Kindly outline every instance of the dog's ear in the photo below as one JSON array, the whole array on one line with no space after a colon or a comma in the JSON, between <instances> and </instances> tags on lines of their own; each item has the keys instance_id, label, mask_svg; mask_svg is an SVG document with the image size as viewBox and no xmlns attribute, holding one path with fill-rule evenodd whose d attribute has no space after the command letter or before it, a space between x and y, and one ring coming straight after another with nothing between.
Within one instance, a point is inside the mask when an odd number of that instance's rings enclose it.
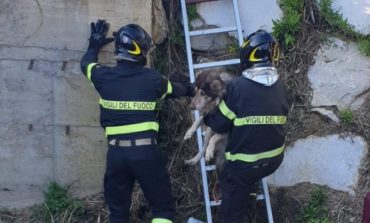
<instances>
[{"instance_id":1,"label":"dog's ear","mask_svg":"<svg viewBox=\"0 0 370 223\"><path fill-rule=\"evenodd\" d=\"M222 98L226 92L224 83L220 80L218 79L213 80L210 84L210 88L211 87L213 93L217 95L218 97Z\"/></svg>"}]
</instances>

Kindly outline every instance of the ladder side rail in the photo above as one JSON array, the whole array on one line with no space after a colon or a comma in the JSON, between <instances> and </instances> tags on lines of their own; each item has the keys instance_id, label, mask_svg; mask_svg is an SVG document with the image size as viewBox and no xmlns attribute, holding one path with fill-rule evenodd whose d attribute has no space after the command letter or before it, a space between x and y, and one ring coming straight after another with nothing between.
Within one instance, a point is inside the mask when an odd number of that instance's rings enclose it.
<instances>
[{"instance_id":1,"label":"ladder side rail","mask_svg":"<svg viewBox=\"0 0 370 223\"><path fill-rule=\"evenodd\" d=\"M186 4L185 0L181 0L181 8L183 21L183 25L185 34L185 39L187 55L189 70L190 80L192 84L195 80L194 70L193 63L191 47L190 35L189 28L188 17L186 9Z\"/></svg>"},{"instance_id":2,"label":"ladder side rail","mask_svg":"<svg viewBox=\"0 0 370 223\"><path fill-rule=\"evenodd\" d=\"M232 0L233 2L234 11L235 21L237 28L238 38L239 46L242 46L244 40L243 39L243 35L241 26L239 10L238 4L237 0Z\"/></svg>"},{"instance_id":3,"label":"ladder side rail","mask_svg":"<svg viewBox=\"0 0 370 223\"><path fill-rule=\"evenodd\" d=\"M192 55L191 46L190 35L189 30L188 17L186 8L186 4L185 0L181 0L181 7L184 29L185 35L185 39L187 55L189 70L190 79L191 83L194 83L195 79L195 78ZM208 223L212 223L212 219L211 208L208 189L208 181L206 173L205 161L203 156L200 162L201 171L202 175L203 189L204 195L207 220ZM203 145L201 129L199 128L198 127L197 132L198 149L201 150ZM199 119L199 111L195 111L195 119Z\"/></svg>"},{"instance_id":4,"label":"ladder side rail","mask_svg":"<svg viewBox=\"0 0 370 223\"><path fill-rule=\"evenodd\" d=\"M266 177L265 177L263 178L262 179L262 183L263 191L265 202L266 209L268 218L268 222L270 223L274 223L272 211L270 199L268 188L267 181Z\"/></svg>"}]
</instances>

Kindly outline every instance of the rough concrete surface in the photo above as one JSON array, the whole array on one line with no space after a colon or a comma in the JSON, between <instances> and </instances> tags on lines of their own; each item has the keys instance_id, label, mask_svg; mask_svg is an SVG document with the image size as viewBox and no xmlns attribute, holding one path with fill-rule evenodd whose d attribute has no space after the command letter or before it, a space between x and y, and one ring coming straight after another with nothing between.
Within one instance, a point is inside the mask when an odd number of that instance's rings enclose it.
<instances>
[{"instance_id":1,"label":"rough concrete surface","mask_svg":"<svg viewBox=\"0 0 370 223\"><path fill-rule=\"evenodd\" d=\"M105 162L106 140L102 136L104 133L102 128L98 127L83 127L73 126L68 129L64 126L54 127L55 147L55 152L54 156L55 160L55 179L62 185L72 185L73 193L79 196L84 196L101 191L103 184L103 175L105 168Z\"/></svg>"},{"instance_id":2,"label":"rough concrete surface","mask_svg":"<svg viewBox=\"0 0 370 223\"><path fill-rule=\"evenodd\" d=\"M359 170L363 160L366 156L367 152L367 145L362 137L358 137L350 138L351 137L342 138L338 135L331 135L324 137L317 137L313 136L303 139L298 140L295 144L286 149L284 160L282 164L279 168L273 175L269 177L269 182L277 186L292 186L298 183L304 182L308 182L321 185L326 185L331 188L351 193L353 194L357 185Z\"/></svg>"},{"instance_id":3,"label":"rough concrete surface","mask_svg":"<svg viewBox=\"0 0 370 223\"><path fill-rule=\"evenodd\" d=\"M254 0L238 0L239 11L241 23L242 28L244 32L243 35L246 37L251 33L259 29L264 29L271 32L273 24L271 20L277 20L283 15L281 10L278 5L276 0L252 1ZM198 11L205 20L207 24L212 25L216 25L222 27L235 26L236 24L232 5L232 1L226 0L222 0L218 1L198 4Z\"/></svg>"},{"instance_id":4,"label":"rough concrete surface","mask_svg":"<svg viewBox=\"0 0 370 223\"><path fill-rule=\"evenodd\" d=\"M1 88L0 101L0 110L1 114L0 119L0 123L21 123L26 125L31 124L52 125L52 73L28 70L29 62L27 61L1 60L0 63L0 84Z\"/></svg>"},{"instance_id":5,"label":"rough concrete surface","mask_svg":"<svg viewBox=\"0 0 370 223\"><path fill-rule=\"evenodd\" d=\"M42 189L45 189L47 182L53 180L53 131L53 127L33 124L32 127L23 123L17 124L7 123L0 123L0 146L1 150L0 157L0 208L23 207L42 202Z\"/></svg>"},{"instance_id":6,"label":"rough concrete surface","mask_svg":"<svg viewBox=\"0 0 370 223\"><path fill-rule=\"evenodd\" d=\"M43 202L43 192L51 180L66 185L72 184L73 193L80 196L101 192L103 174L105 167L106 142L103 130L99 126L99 116L98 95L90 83L80 72L79 61L87 47L90 30L90 23L102 18L107 20L111 25L108 35L129 23L138 23L151 33L152 21L152 2L148 0L111 0L107 1L91 0L28 0L1 0L0 5L0 146L0 208L21 207ZM99 55L99 62L113 64L113 44L108 44Z\"/></svg>"}]
</instances>

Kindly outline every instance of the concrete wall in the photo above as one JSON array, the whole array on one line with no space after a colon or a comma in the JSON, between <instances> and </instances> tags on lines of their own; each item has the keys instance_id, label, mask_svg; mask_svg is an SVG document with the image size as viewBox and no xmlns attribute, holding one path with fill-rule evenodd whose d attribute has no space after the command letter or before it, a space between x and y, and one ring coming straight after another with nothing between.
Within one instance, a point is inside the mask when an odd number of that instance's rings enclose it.
<instances>
[{"instance_id":1,"label":"concrete wall","mask_svg":"<svg viewBox=\"0 0 370 223\"><path fill-rule=\"evenodd\" d=\"M62 184L72 184L76 195L83 196L101 191L105 162L105 140L103 131L99 126L98 95L80 71L79 61L87 47L90 29L89 23L100 18L106 19L111 25L109 35L123 25L130 23L139 23L150 33L151 29L152 2L148 0L109 0L105 1L93 0L1 0L0 5L0 143L0 207L22 207L42 202L42 192L50 181L54 180ZM105 49L100 58L102 62L110 62L113 43Z\"/></svg>"}]
</instances>

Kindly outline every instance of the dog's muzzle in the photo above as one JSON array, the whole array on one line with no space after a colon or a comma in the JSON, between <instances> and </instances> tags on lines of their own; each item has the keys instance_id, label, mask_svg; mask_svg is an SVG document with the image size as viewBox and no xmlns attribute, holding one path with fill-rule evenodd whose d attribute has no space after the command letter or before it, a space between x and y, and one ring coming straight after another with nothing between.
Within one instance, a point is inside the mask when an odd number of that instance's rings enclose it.
<instances>
[{"instance_id":1,"label":"dog's muzzle","mask_svg":"<svg viewBox=\"0 0 370 223\"><path fill-rule=\"evenodd\" d=\"M133 139L129 140L115 139L110 139L108 143L110 145L120 147L131 147L140 146L153 145L157 145L157 140L154 138L144 138L140 139Z\"/></svg>"}]
</instances>

